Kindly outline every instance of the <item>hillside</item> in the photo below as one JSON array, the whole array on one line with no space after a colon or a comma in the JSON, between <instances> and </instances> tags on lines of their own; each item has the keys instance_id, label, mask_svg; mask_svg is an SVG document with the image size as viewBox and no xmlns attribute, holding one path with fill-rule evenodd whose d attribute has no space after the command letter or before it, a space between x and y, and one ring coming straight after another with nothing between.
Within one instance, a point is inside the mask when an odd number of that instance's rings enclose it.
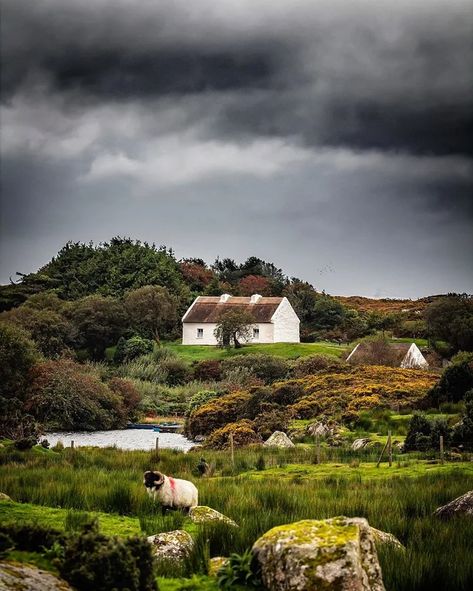
<instances>
[{"instance_id":1,"label":"hillside","mask_svg":"<svg viewBox=\"0 0 473 591\"><path fill-rule=\"evenodd\" d=\"M430 303L445 296L443 295L435 295L429 296L415 300L407 299L400 299L382 298L378 299L359 296L338 296L332 296L343 305L362 313L367 313L374 312L382 314L391 314L404 313L410 317L421 316Z\"/></svg>"}]
</instances>

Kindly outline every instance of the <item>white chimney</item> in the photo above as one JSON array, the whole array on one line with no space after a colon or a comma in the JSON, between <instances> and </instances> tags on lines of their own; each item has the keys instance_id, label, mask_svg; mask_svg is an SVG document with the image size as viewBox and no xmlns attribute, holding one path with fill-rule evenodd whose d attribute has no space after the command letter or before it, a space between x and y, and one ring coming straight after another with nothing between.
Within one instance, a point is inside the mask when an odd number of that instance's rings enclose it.
<instances>
[{"instance_id":1,"label":"white chimney","mask_svg":"<svg viewBox=\"0 0 473 591\"><path fill-rule=\"evenodd\" d=\"M253 294L250 299L250 303L253 304L255 304L259 302L262 298L263 297L259 294Z\"/></svg>"},{"instance_id":2,"label":"white chimney","mask_svg":"<svg viewBox=\"0 0 473 591\"><path fill-rule=\"evenodd\" d=\"M220 303L226 303L232 296L229 294L222 294L220 297Z\"/></svg>"}]
</instances>

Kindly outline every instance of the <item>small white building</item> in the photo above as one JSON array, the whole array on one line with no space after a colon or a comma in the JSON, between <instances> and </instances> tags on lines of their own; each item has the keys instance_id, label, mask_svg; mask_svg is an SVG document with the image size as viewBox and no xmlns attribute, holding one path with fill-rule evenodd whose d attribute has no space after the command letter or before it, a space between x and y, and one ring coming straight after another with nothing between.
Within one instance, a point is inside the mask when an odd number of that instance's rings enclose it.
<instances>
[{"instance_id":1,"label":"small white building","mask_svg":"<svg viewBox=\"0 0 473 591\"><path fill-rule=\"evenodd\" d=\"M429 364L420 350L415 343L390 343L386 355L391 365L402 368L415 369L429 369ZM347 358L346 361L353 364L371 364L372 360L370 360L372 353L371 348L373 343L367 342L360 342L353 350Z\"/></svg>"},{"instance_id":2,"label":"small white building","mask_svg":"<svg viewBox=\"0 0 473 591\"><path fill-rule=\"evenodd\" d=\"M253 343L272 343L283 342L296 343L300 342L299 326L300 320L286 297L264 297L258 294L248 297L232 296L226 293L220 296L198 296L182 318L183 328L182 344L189 345L218 345L214 334L220 315L227 311L235 309L248 311L256 319L251 332L251 338L246 342Z\"/></svg>"}]
</instances>

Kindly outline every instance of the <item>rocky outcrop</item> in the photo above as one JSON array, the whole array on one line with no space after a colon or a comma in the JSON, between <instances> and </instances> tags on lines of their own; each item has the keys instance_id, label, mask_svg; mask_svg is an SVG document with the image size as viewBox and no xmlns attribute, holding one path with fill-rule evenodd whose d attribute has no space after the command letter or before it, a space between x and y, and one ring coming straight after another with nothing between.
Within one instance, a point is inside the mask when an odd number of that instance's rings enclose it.
<instances>
[{"instance_id":1,"label":"rocky outcrop","mask_svg":"<svg viewBox=\"0 0 473 591\"><path fill-rule=\"evenodd\" d=\"M351 450L357 451L364 448L371 442L371 438L359 438L354 440L351 446Z\"/></svg>"},{"instance_id":2,"label":"rocky outcrop","mask_svg":"<svg viewBox=\"0 0 473 591\"><path fill-rule=\"evenodd\" d=\"M217 576L219 570L224 566L225 566L228 561L228 558L218 556L220 557L214 557L209 560L208 571L209 576Z\"/></svg>"},{"instance_id":3,"label":"rocky outcrop","mask_svg":"<svg viewBox=\"0 0 473 591\"><path fill-rule=\"evenodd\" d=\"M267 447L272 447L285 448L294 447L294 444L284 432L279 431L275 431L264 443L263 445Z\"/></svg>"},{"instance_id":4,"label":"rocky outcrop","mask_svg":"<svg viewBox=\"0 0 473 591\"><path fill-rule=\"evenodd\" d=\"M189 533L183 530L175 530L169 532L161 533L147 538L149 542L153 545L153 551L157 559L176 561L180 561L186 558L190 553L193 547L194 543L193 539Z\"/></svg>"},{"instance_id":5,"label":"rocky outcrop","mask_svg":"<svg viewBox=\"0 0 473 591\"><path fill-rule=\"evenodd\" d=\"M338 435L340 427L337 423L333 422L327 422L317 421L311 424L306 428L307 434L312 436L327 437L329 438Z\"/></svg>"},{"instance_id":6,"label":"rocky outcrop","mask_svg":"<svg viewBox=\"0 0 473 591\"><path fill-rule=\"evenodd\" d=\"M405 550L405 547L403 545L393 534L379 530L371 526L371 533L372 533L376 543L381 544L389 544L401 550Z\"/></svg>"},{"instance_id":7,"label":"rocky outcrop","mask_svg":"<svg viewBox=\"0 0 473 591\"><path fill-rule=\"evenodd\" d=\"M367 521L361 518L337 517L329 520L307 520L273 528L255 542L252 551L261 569L261 574L264 585L271 591L288 590L307 591L317 589L335 589L339 591L385 591L377 555L374 538Z\"/></svg>"},{"instance_id":8,"label":"rocky outcrop","mask_svg":"<svg viewBox=\"0 0 473 591\"><path fill-rule=\"evenodd\" d=\"M66 582L52 574L30 565L25 565L7 562L0 562L0 589L4 590L19 591L72 591L72 588Z\"/></svg>"},{"instance_id":9,"label":"rocky outcrop","mask_svg":"<svg viewBox=\"0 0 473 591\"><path fill-rule=\"evenodd\" d=\"M189 516L192 521L197 524L200 524L212 522L220 522L225 523L232 526L239 527L233 520L219 512L209 507L205 506L197 506L190 509Z\"/></svg>"},{"instance_id":10,"label":"rocky outcrop","mask_svg":"<svg viewBox=\"0 0 473 591\"><path fill-rule=\"evenodd\" d=\"M448 519L457 515L464 515L473 517L473 490L472 490L457 498L447 504L436 509L433 515L444 519Z\"/></svg>"},{"instance_id":11,"label":"rocky outcrop","mask_svg":"<svg viewBox=\"0 0 473 591\"><path fill-rule=\"evenodd\" d=\"M0 501L12 501L11 496L10 498L7 494L0 492Z\"/></svg>"}]
</instances>

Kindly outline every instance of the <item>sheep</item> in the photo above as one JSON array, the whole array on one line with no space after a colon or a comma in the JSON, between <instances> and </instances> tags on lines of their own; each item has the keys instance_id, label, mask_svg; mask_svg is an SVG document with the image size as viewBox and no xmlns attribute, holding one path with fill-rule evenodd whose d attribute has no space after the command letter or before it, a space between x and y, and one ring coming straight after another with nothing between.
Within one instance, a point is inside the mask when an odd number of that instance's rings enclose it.
<instances>
[{"instance_id":1,"label":"sheep","mask_svg":"<svg viewBox=\"0 0 473 591\"><path fill-rule=\"evenodd\" d=\"M167 509L181 509L186 512L198 505L198 490L192 482L186 480L169 477L159 472L151 471L144 472L144 484L150 497L161 504L163 516Z\"/></svg>"}]
</instances>

